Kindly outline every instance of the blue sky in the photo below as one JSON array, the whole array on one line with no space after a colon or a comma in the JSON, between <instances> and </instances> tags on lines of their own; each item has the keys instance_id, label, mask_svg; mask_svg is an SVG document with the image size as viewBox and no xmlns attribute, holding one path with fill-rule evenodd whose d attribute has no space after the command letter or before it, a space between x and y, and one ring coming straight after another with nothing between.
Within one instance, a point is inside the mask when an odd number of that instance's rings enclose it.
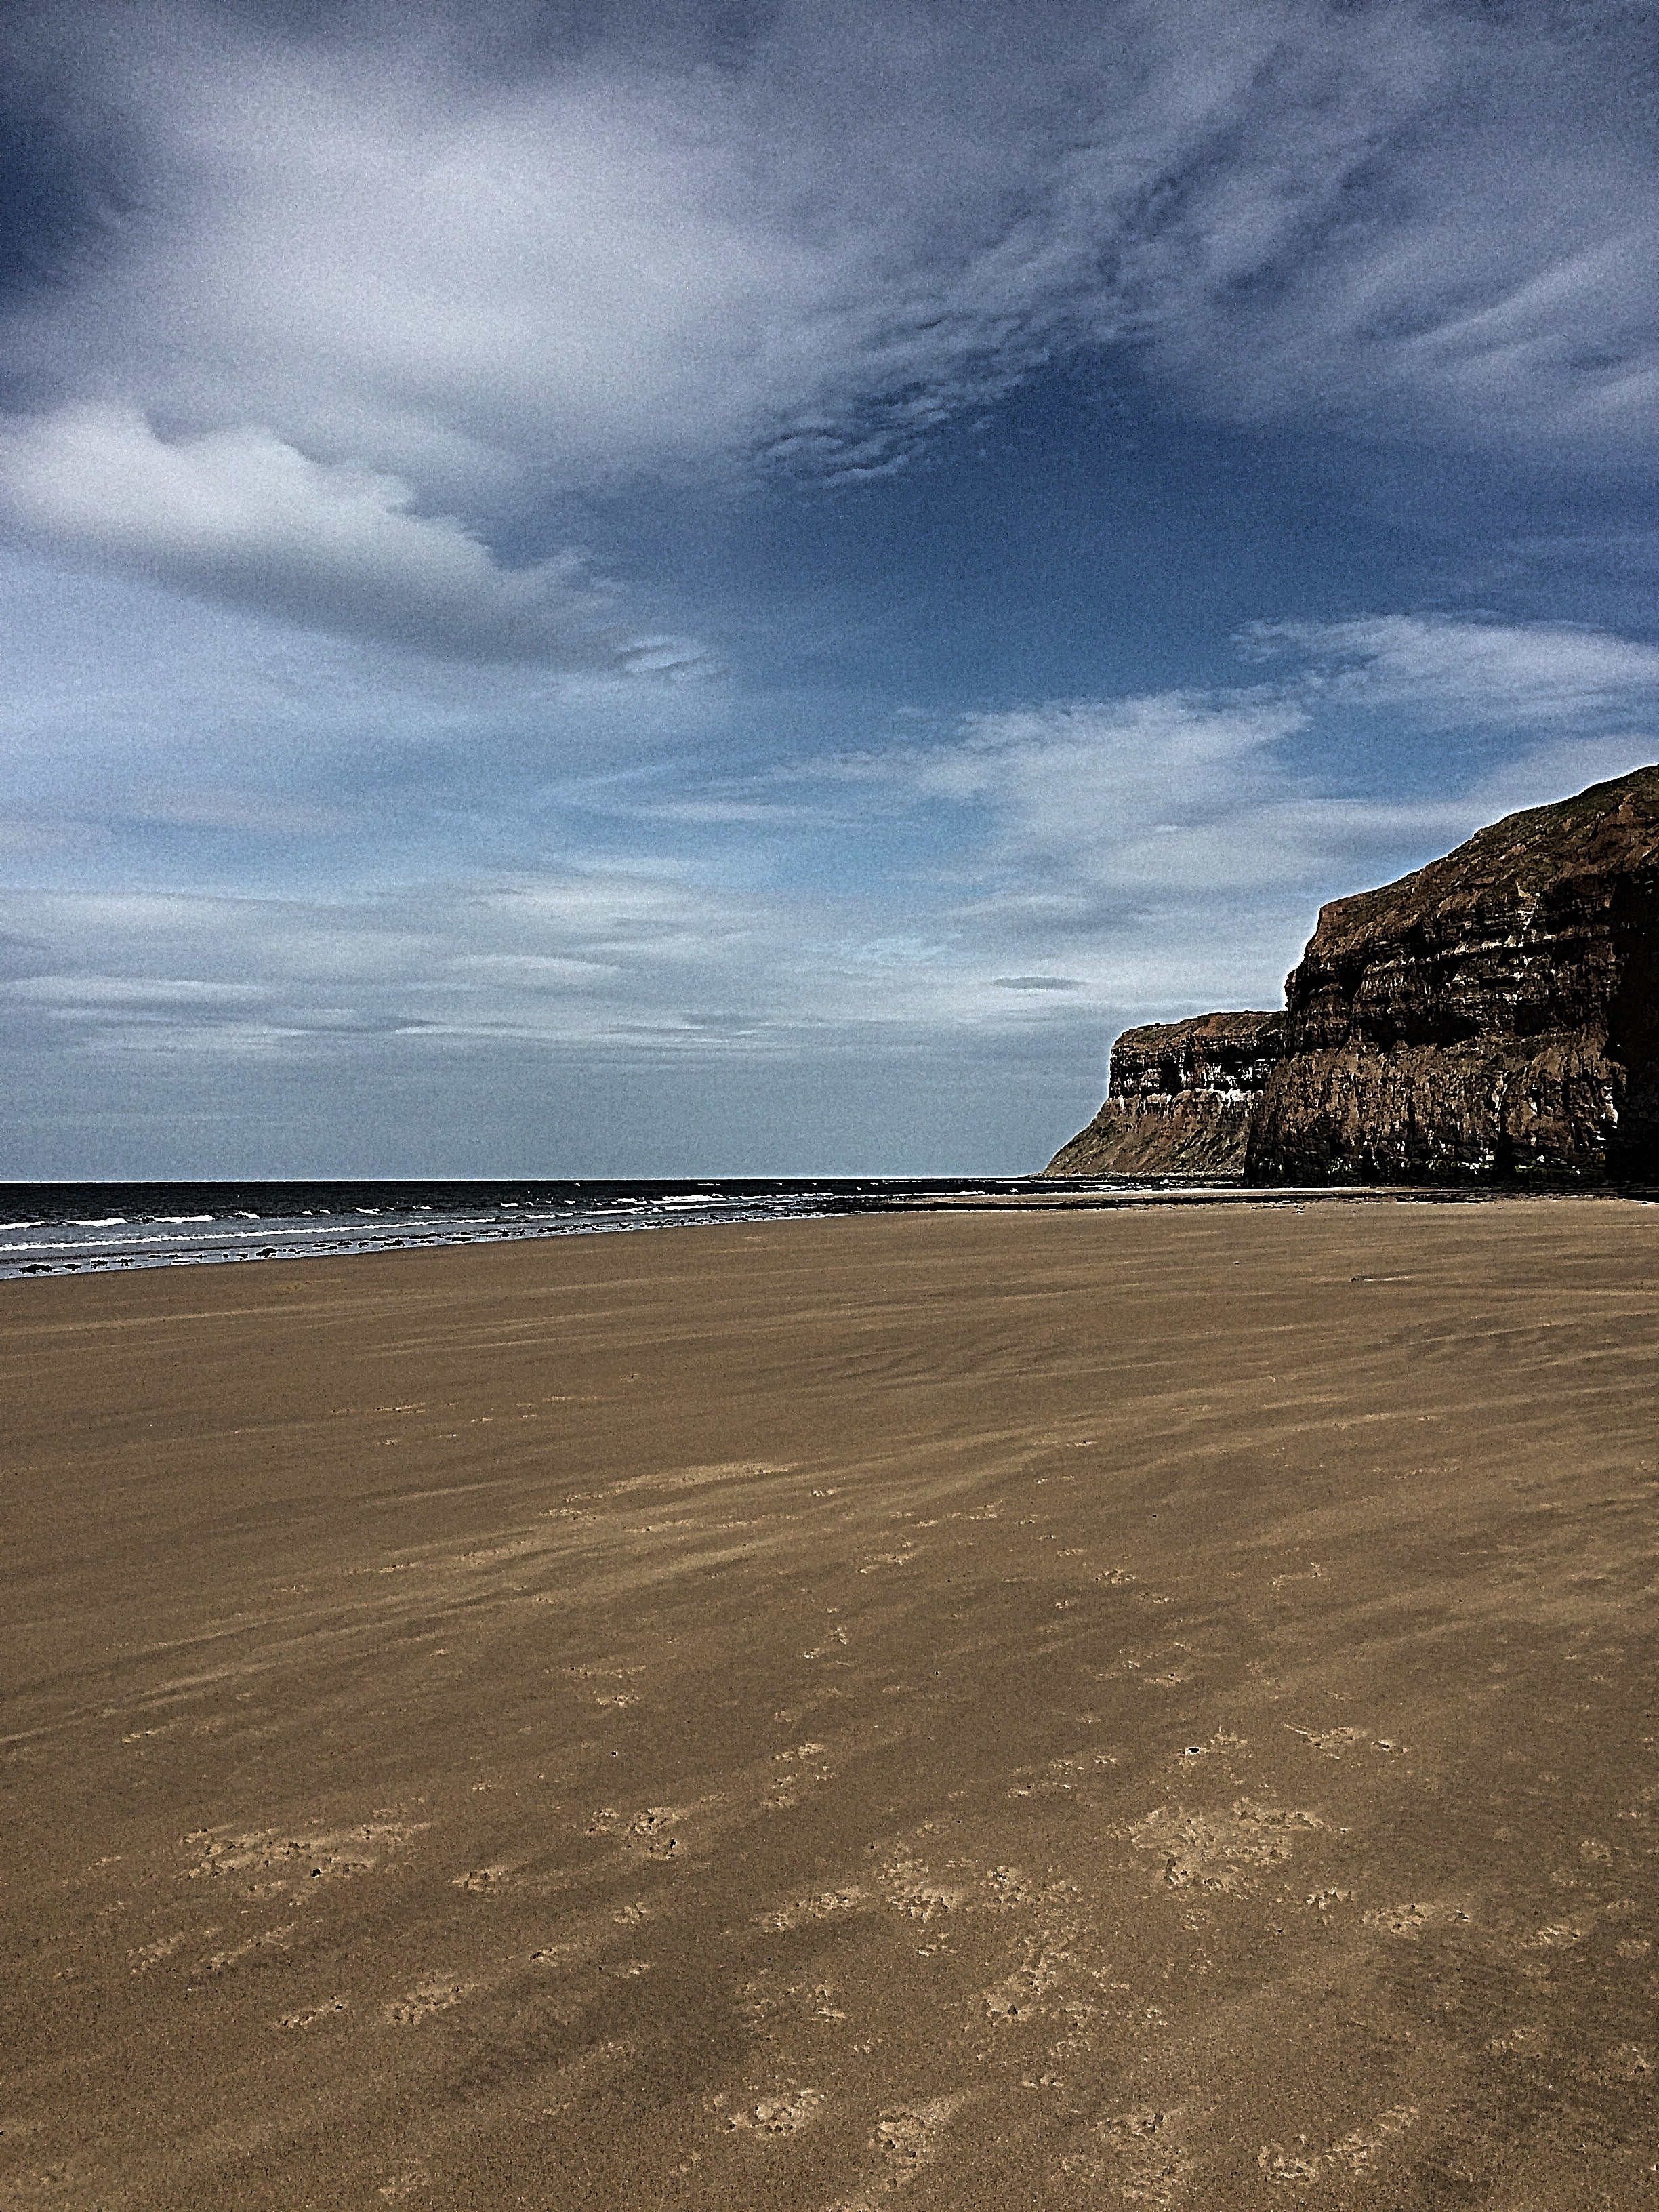
<instances>
[{"instance_id":1,"label":"blue sky","mask_svg":"<svg viewBox=\"0 0 1659 2212\"><path fill-rule=\"evenodd\" d=\"M343 6L82 1L12 10L0 35L0 595L5 653L0 988L8 1067L0 1175L991 1173L1034 1169L1095 1109L1118 1028L1221 1006L1273 1006L1323 899L1398 875L1494 817L1656 757L1659 41L1638 5L1054 4Z\"/></svg>"}]
</instances>

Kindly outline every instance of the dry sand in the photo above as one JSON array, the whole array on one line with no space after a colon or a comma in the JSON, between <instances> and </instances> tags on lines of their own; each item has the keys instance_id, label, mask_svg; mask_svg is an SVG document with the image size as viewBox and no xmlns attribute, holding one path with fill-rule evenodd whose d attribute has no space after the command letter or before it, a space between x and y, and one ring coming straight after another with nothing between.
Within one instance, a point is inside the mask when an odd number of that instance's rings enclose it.
<instances>
[{"instance_id":1,"label":"dry sand","mask_svg":"<svg viewBox=\"0 0 1659 2212\"><path fill-rule=\"evenodd\" d=\"M854 2208L1659 2205L1659 1743L1655 1385L1659 1212L1614 1200L847 1219L3 1286L3 1473L6 2069L0 2097L1 2206Z\"/></svg>"}]
</instances>

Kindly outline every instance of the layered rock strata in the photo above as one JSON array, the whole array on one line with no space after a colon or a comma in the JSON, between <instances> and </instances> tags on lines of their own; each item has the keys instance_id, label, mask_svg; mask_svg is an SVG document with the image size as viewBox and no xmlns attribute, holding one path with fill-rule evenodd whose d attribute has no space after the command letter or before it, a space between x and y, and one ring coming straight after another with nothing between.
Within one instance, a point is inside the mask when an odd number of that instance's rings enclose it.
<instances>
[{"instance_id":1,"label":"layered rock strata","mask_svg":"<svg viewBox=\"0 0 1659 2212\"><path fill-rule=\"evenodd\" d=\"M1125 1030L1115 1042L1111 1056L1108 1099L1093 1121L1063 1147L1043 1172L1052 1176L1127 1175L1236 1176L1243 1171L1252 1111L1280 1051L1285 1018L1273 1012L1220 1012Z\"/></svg>"},{"instance_id":2,"label":"layered rock strata","mask_svg":"<svg viewBox=\"0 0 1659 2212\"><path fill-rule=\"evenodd\" d=\"M1056 1155L1047 1173L1240 1174L1258 1183L1430 1182L1659 1182L1659 767L1649 767L1553 805L1511 815L1397 883L1326 905L1301 962L1287 979L1285 1015L1220 1014L1125 1032L1114 1048L1109 1097L1095 1121Z\"/></svg>"},{"instance_id":3,"label":"layered rock strata","mask_svg":"<svg viewBox=\"0 0 1659 2212\"><path fill-rule=\"evenodd\" d=\"M1399 883L1325 906L1302 961L1287 980L1285 1052L1252 1115L1244 1172L1255 1182L1652 1179L1659 1171L1659 769L1648 768L1554 805L1510 816Z\"/></svg>"}]
</instances>

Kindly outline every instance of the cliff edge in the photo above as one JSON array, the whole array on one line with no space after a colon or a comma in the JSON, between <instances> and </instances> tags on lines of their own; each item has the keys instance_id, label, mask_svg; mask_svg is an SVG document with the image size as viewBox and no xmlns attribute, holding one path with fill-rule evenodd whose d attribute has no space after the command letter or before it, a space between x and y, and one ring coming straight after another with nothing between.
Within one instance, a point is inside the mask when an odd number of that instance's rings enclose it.
<instances>
[{"instance_id":1,"label":"cliff edge","mask_svg":"<svg viewBox=\"0 0 1659 2212\"><path fill-rule=\"evenodd\" d=\"M1115 1174L1236 1176L1243 1171L1252 1111L1280 1051L1285 1018L1277 1012L1214 1012L1172 1024L1148 1025L1123 1031L1112 1048L1108 1098L1095 1119L1057 1153L1042 1173L1056 1176Z\"/></svg>"},{"instance_id":2,"label":"cliff edge","mask_svg":"<svg viewBox=\"0 0 1659 2212\"><path fill-rule=\"evenodd\" d=\"M1325 906L1302 961L1287 979L1285 1051L1252 1115L1244 1172L1250 1182L1652 1179L1659 1170L1659 1005L1656 1001L1656 945L1659 941L1659 768L1646 768L1553 805L1511 815L1400 882Z\"/></svg>"}]
</instances>

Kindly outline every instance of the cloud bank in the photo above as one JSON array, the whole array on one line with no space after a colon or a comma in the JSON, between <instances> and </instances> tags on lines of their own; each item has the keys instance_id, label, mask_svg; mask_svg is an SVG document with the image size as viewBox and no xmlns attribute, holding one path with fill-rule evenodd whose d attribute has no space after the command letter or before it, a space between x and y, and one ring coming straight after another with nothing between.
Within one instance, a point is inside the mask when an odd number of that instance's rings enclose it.
<instances>
[{"instance_id":1,"label":"cloud bank","mask_svg":"<svg viewBox=\"0 0 1659 2212\"><path fill-rule=\"evenodd\" d=\"M0 1000L13 1021L85 1054L333 1055L357 1039L397 1035L432 1053L520 1044L672 1062L870 1049L875 1038L939 1049L968 1031L1024 1051L1034 1031L1231 1003L1271 1003L1324 897L1350 892L1437 854L1500 813L1638 764L1659 751L1659 654L1603 635L1475 622L1376 620L1274 627L1271 641L1294 663L1224 692L1174 692L973 713L931 736L787 772L765 763L677 807L672 757L616 799L611 854L573 848L559 863L348 897L72 890L0 900L12 947ZM1436 799L1340 796L1305 762L1307 744L1355 695L1388 697L1429 733L1494 714L1529 728L1529 748ZM799 860L867 845L870 798L896 823L915 816L921 836L847 883ZM702 838L736 833L776 865L715 868ZM245 800L210 791L198 805L234 820ZM150 794L142 804L165 817L184 802ZM381 802L370 793L355 802L367 821Z\"/></svg>"}]
</instances>

